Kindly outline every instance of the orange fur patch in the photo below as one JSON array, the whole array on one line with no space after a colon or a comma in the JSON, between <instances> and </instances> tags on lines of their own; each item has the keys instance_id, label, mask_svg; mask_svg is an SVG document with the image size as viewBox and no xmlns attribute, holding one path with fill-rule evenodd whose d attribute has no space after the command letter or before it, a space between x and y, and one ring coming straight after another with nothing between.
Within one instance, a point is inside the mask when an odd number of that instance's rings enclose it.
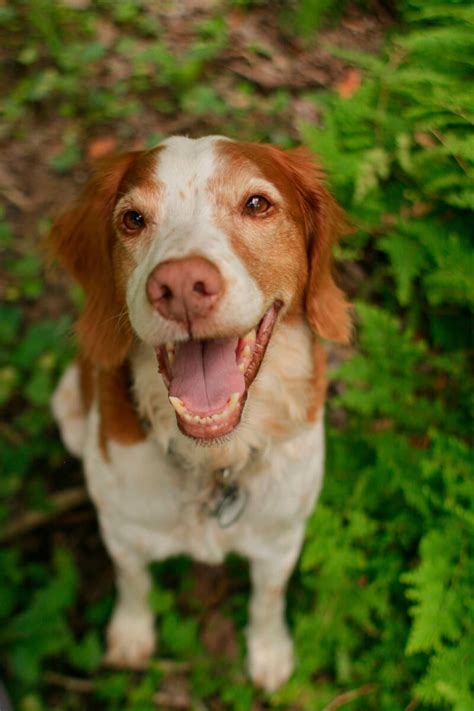
<instances>
[{"instance_id":1,"label":"orange fur patch","mask_svg":"<svg viewBox=\"0 0 474 711\"><path fill-rule=\"evenodd\" d=\"M210 187L216 206L216 217L222 229L231 236L232 246L268 300L276 298L275 290L279 287L282 295L293 297L292 302L286 304L289 313L303 313L301 296L308 277L305 240L301 216L291 199L292 188L284 175L271 173L271 162L264 153L259 153L258 149L266 147L250 144L221 141L218 150L222 159L220 168ZM260 177L272 183L283 196L284 202L265 215L251 217L243 212L241 203L244 197L250 198L248 186Z\"/></svg>"},{"instance_id":2,"label":"orange fur patch","mask_svg":"<svg viewBox=\"0 0 474 711\"><path fill-rule=\"evenodd\" d=\"M107 446L110 439L125 445L135 444L146 439L146 432L138 416L131 391L131 378L129 364L125 363L120 366L111 370L98 372L98 404L100 416L100 424L99 439L102 452L107 458L108 450Z\"/></svg>"},{"instance_id":3,"label":"orange fur patch","mask_svg":"<svg viewBox=\"0 0 474 711\"><path fill-rule=\"evenodd\" d=\"M346 230L343 212L323 185L324 175L309 152L304 149L285 151L274 146L223 141L219 147L222 163L222 172L213 183L212 188L221 212L228 214L227 225L221 225L231 233L233 246L267 298L274 298L279 286L291 294L293 299L284 319L290 322L305 315L313 331L320 336L341 343L350 341L351 329L350 308L342 291L337 287L332 274L332 249L339 236ZM230 225L230 216L246 192L252 179L260 176L272 183L283 197L284 205L276 205L276 210L263 218L243 217L237 225ZM319 415L326 397L326 355L320 343L314 340L314 362L311 386L312 395L307 414L308 421L313 422ZM271 421L265 424L277 437L281 433L282 422ZM230 173L233 177L232 181L227 180Z\"/></svg>"},{"instance_id":4,"label":"orange fur patch","mask_svg":"<svg viewBox=\"0 0 474 711\"><path fill-rule=\"evenodd\" d=\"M112 225L112 212L118 197L137 185L145 189L152 185L152 176L156 163L156 151L134 151L102 160L98 165L96 173L86 185L75 206L65 212L54 224L48 239L49 250L81 285L85 294L84 309L76 325L76 330L81 349L88 360L103 367L112 367L122 362L128 353L133 340L132 332L126 309L124 289L124 257Z\"/></svg>"},{"instance_id":5,"label":"orange fur patch","mask_svg":"<svg viewBox=\"0 0 474 711\"><path fill-rule=\"evenodd\" d=\"M259 174L275 186L283 197L285 204L267 217L245 218L231 231L234 248L266 295L275 294L275 286L280 284L295 295L288 313L290 317L299 316L305 309L308 321L315 332L323 337L337 342L346 343L350 340L351 326L349 307L344 295L335 283L332 273L332 247L344 230L344 214L323 184L324 176L307 150L301 149L286 151L271 145L222 141L218 148L223 161L222 175L214 181L214 192L219 185L219 200L221 204L227 200L235 208L236 194L244 195L251 178ZM227 180L230 173L233 177L232 181Z\"/></svg>"}]
</instances>

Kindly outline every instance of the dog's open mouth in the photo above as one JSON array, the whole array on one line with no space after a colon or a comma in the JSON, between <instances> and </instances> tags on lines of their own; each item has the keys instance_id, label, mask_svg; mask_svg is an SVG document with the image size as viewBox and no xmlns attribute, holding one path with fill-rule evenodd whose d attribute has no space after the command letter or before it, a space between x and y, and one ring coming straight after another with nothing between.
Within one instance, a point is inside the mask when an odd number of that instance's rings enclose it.
<instances>
[{"instance_id":1,"label":"dog's open mouth","mask_svg":"<svg viewBox=\"0 0 474 711\"><path fill-rule=\"evenodd\" d=\"M160 372L168 389L170 402L176 412L178 426L185 435L200 440L213 440L229 434L239 423L250 386L259 369L282 303L277 301L270 308L256 327L243 336L170 343L158 347L156 351Z\"/></svg>"}]
</instances>

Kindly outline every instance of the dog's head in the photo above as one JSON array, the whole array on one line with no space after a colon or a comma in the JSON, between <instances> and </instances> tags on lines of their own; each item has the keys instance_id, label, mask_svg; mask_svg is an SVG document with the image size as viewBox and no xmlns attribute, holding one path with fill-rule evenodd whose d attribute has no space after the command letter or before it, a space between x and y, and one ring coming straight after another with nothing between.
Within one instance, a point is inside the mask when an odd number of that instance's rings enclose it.
<instances>
[{"instance_id":1,"label":"dog's head","mask_svg":"<svg viewBox=\"0 0 474 711\"><path fill-rule=\"evenodd\" d=\"M83 355L105 369L124 361L135 337L155 348L159 368L183 434L202 440L213 440L231 432L240 420L248 390L257 373L277 320L306 318L314 333L337 342L347 342L350 332L348 305L331 274L331 250L343 224L341 211L323 185L323 177L308 151L301 149L286 151L273 146L236 142L218 136L199 139L172 137L152 150L132 152L104 160L75 205L54 224L50 239L53 251L85 291L85 306L76 328Z\"/></svg>"}]
</instances>

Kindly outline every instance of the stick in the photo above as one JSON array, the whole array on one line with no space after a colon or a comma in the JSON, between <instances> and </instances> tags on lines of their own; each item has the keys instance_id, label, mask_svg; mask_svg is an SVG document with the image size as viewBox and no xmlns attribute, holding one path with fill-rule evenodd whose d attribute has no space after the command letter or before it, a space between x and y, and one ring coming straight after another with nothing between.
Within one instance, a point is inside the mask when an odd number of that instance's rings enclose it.
<instances>
[{"instance_id":1,"label":"stick","mask_svg":"<svg viewBox=\"0 0 474 711\"><path fill-rule=\"evenodd\" d=\"M322 711L334 711L344 705L359 697L372 693L377 689L377 684L369 683L358 688L344 693L334 698Z\"/></svg>"},{"instance_id":2,"label":"stick","mask_svg":"<svg viewBox=\"0 0 474 711\"><path fill-rule=\"evenodd\" d=\"M72 509L82 505L88 501L88 495L86 490L83 486L72 488L55 493L49 497L49 501L52 505L52 510L46 511L28 511L21 516L15 521L9 523L0 533L0 541L6 541L24 534L36 528L46 524L58 516Z\"/></svg>"},{"instance_id":3,"label":"stick","mask_svg":"<svg viewBox=\"0 0 474 711\"><path fill-rule=\"evenodd\" d=\"M74 693L84 693L86 694L91 693L95 690L95 686L92 680L80 678L71 677L58 673L50 671L51 672L45 672L44 677L45 681L56 686L58 686Z\"/></svg>"}]
</instances>

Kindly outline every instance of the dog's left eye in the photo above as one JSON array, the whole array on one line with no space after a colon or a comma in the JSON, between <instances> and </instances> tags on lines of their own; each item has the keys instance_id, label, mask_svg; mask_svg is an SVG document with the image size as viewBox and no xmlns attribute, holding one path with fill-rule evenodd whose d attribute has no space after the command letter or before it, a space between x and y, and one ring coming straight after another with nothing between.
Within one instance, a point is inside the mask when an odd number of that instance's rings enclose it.
<instances>
[{"instance_id":1,"label":"dog's left eye","mask_svg":"<svg viewBox=\"0 0 474 711\"><path fill-rule=\"evenodd\" d=\"M247 201L245 205L245 209L248 214L256 215L257 214L262 214L266 212L270 209L271 205L269 201L264 197L260 195L252 195Z\"/></svg>"},{"instance_id":2,"label":"dog's left eye","mask_svg":"<svg viewBox=\"0 0 474 711\"><path fill-rule=\"evenodd\" d=\"M137 211L131 210L125 212L122 219L123 224L126 229L130 231L135 231L144 227L145 225L145 221L143 215Z\"/></svg>"}]
</instances>

